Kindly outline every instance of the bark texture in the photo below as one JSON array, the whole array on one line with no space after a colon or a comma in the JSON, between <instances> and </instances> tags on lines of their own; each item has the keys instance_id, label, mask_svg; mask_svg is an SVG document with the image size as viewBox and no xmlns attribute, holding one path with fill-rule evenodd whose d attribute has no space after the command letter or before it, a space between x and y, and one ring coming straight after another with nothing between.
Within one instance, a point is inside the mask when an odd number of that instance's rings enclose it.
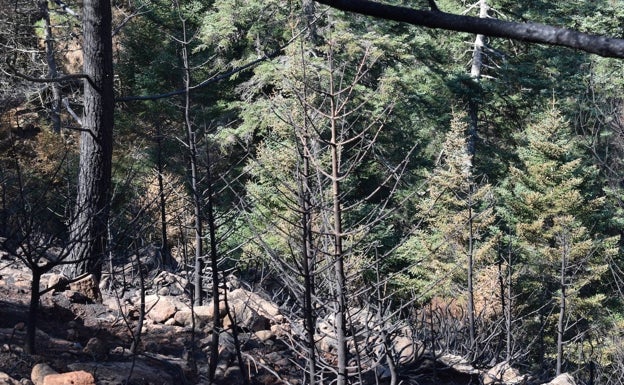
<instances>
[{"instance_id":1,"label":"bark texture","mask_svg":"<svg viewBox=\"0 0 624 385\"><path fill-rule=\"evenodd\" d=\"M486 35L492 37L499 37L544 44L563 46L576 49L606 57L624 58L624 39L618 39L578 32L573 30L534 23L521 23L467 16L456 15L439 11L432 11L418 10L406 7L395 6L364 0L315 0L318 2L343 11L358 13L375 17L431 28Z\"/></svg>"},{"instance_id":2,"label":"bark texture","mask_svg":"<svg viewBox=\"0 0 624 385\"><path fill-rule=\"evenodd\" d=\"M111 0L83 0L84 64L83 72L89 78L84 81L84 108L80 146L80 157L77 199L74 215L70 230L72 246L71 260L75 262L65 270L72 277L88 272L93 274L98 281L100 277L102 262L105 256L109 210L111 175L112 141L114 104L113 85L113 64L111 26Z\"/></svg>"}]
</instances>

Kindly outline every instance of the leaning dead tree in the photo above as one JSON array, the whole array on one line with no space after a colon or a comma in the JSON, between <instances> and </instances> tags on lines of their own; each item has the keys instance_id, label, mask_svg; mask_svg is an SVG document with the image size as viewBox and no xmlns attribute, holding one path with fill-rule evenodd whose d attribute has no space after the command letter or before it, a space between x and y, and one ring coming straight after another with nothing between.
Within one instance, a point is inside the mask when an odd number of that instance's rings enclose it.
<instances>
[{"instance_id":1,"label":"leaning dead tree","mask_svg":"<svg viewBox=\"0 0 624 385\"><path fill-rule=\"evenodd\" d=\"M315 0L318 2L340 10L396 21L429 28L480 34L491 37L508 38L527 42L561 46L576 49L606 57L624 58L624 39L618 39L597 35L579 32L574 30L535 23L522 23L477 17L459 15L443 12L437 9L428 11L399 6L395 6L366 0Z\"/></svg>"}]
</instances>

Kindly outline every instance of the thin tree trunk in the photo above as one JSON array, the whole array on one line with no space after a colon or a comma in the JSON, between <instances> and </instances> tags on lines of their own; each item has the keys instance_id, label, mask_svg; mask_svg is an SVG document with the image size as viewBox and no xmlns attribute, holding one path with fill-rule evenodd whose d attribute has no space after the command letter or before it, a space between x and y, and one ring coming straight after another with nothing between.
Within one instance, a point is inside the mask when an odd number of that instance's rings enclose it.
<instances>
[{"instance_id":1,"label":"thin tree trunk","mask_svg":"<svg viewBox=\"0 0 624 385\"><path fill-rule=\"evenodd\" d=\"M35 264L31 269L32 273L31 290L31 297L29 306L28 319L26 329L26 333L24 351L28 354L35 354L36 352L35 344L36 328L39 307L40 293L40 279L42 273Z\"/></svg>"},{"instance_id":2,"label":"thin tree trunk","mask_svg":"<svg viewBox=\"0 0 624 385\"><path fill-rule=\"evenodd\" d=\"M382 293L381 287L383 283L381 277L379 256L376 255L375 263L376 283L375 281L376 303L378 309L377 318L378 325L381 329L381 340L383 344L384 352L390 375L390 385L397 385L398 381L398 374L393 351L393 342L388 331L388 327L385 320L386 315L385 312L386 305L383 300L385 293Z\"/></svg>"},{"instance_id":3,"label":"thin tree trunk","mask_svg":"<svg viewBox=\"0 0 624 385\"><path fill-rule=\"evenodd\" d=\"M316 375L315 326L316 320L314 314L314 310L312 301L314 289L314 257L312 254L312 231L311 226L312 222L311 213L310 190L310 167L307 153L308 149L308 139L307 132L303 134L303 141L302 145L303 149L303 174L301 178L300 196L302 211L301 221L302 233L302 261L304 284L304 319L307 336L308 364L308 379L310 385L315 385L316 381Z\"/></svg>"},{"instance_id":4,"label":"thin tree trunk","mask_svg":"<svg viewBox=\"0 0 624 385\"><path fill-rule=\"evenodd\" d=\"M51 25L47 0L40 0L39 4L41 12L43 15L45 25L44 29L46 50L46 59L48 67L48 78L52 79L57 78L58 74L55 57L54 42ZM49 85L52 91L51 114L51 118L53 130L56 133L60 133L61 127L61 120L60 115L62 98L59 83L55 82L51 82Z\"/></svg>"},{"instance_id":5,"label":"thin tree trunk","mask_svg":"<svg viewBox=\"0 0 624 385\"><path fill-rule=\"evenodd\" d=\"M83 71L89 77L84 82L84 114L80 145L80 154L77 201L73 218L70 228L71 253L70 260L75 261L74 265L69 265L65 272L69 277L75 277L87 272L92 273L96 281L100 280L103 261L105 257L110 196L113 130L114 119L113 66L111 28L111 0L83 0L83 52L84 60Z\"/></svg>"},{"instance_id":6,"label":"thin tree trunk","mask_svg":"<svg viewBox=\"0 0 624 385\"><path fill-rule=\"evenodd\" d=\"M512 312L513 300L512 296L513 290L513 284L512 280L513 274L512 246L511 239L511 234L509 237L508 255L507 284L507 296L506 319L506 359L509 363L511 361L512 353Z\"/></svg>"},{"instance_id":7,"label":"thin tree trunk","mask_svg":"<svg viewBox=\"0 0 624 385\"><path fill-rule=\"evenodd\" d=\"M344 260L342 240L342 220L340 180L340 147L338 134L337 113L337 108L334 98L334 93L333 74L330 74L330 89L332 93L330 97L331 109L331 136L330 143L332 170L331 178L332 184L333 218L333 248L334 267L337 301L335 312L335 324L337 343L338 378L337 385L345 385L347 382L347 357L346 334L346 279L344 269Z\"/></svg>"},{"instance_id":8,"label":"thin tree trunk","mask_svg":"<svg viewBox=\"0 0 624 385\"><path fill-rule=\"evenodd\" d=\"M479 104L475 97L470 97L468 104L469 125L468 142L468 153L474 158L476 151L476 144L478 136L478 116ZM482 34L477 34L473 45L473 49L470 75L473 80L478 83L480 82L484 56L485 36ZM487 18L489 9L486 0L479 0L479 18Z\"/></svg>"},{"instance_id":9,"label":"thin tree trunk","mask_svg":"<svg viewBox=\"0 0 624 385\"><path fill-rule=\"evenodd\" d=\"M472 196L474 185L471 177L469 184L469 239L468 262L468 306L469 328L470 347L472 355L476 357L478 352L474 351L476 349L475 326L474 291L473 284L474 263L473 259L474 255L474 238L473 229L474 219L472 215ZM478 116L479 104L475 97L471 96L468 103L469 127L467 149L471 160L470 167L471 165L470 173L473 173L473 164L476 152L476 145L478 134ZM483 64L483 50L485 39L485 35L479 34L475 37L470 75L475 82L480 82L481 75L481 71ZM479 17L483 18L487 17L488 6L485 0L479 0Z\"/></svg>"},{"instance_id":10,"label":"thin tree trunk","mask_svg":"<svg viewBox=\"0 0 624 385\"><path fill-rule=\"evenodd\" d=\"M538 355L537 361L541 366L541 370L546 370L547 366L546 359L546 333L545 335L546 325L550 309L547 309L547 306L544 305L539 308L539 322L540 326L537 338L537 357ZM552 299L552 295L546 287L547 281L544 271L541 271L541 279L543 288L540 294L542 303L545 304Z\"/></svg>"},{"instance_id":11,"label":"thin tree trunk","mask_svg":"<svg viewBox=\"0 0 624 385\"><path fill-rule=\"evenodd\" d=\"M560 301L559 314L557 326L557 352L556 373L557 377L561 374L562 370L564 339L565 326L564 323L567 303L566 280L567 261L569 253L568 246L568 241L564 235L562 249L560 275Z\"/></svg>"},{"instance_id":12,"label":"thin tree trunk","mask_svg":"<svg viewBox=\"0 0 624 385\"><path fill-rule=\"evenodd\" d=\"M315 267L315 259L313 253L313 244L311 188L310 163L310 155L312 151L310 144L310 125L308 119L308 104L304 102L303 109L304 124L303 128L304 132L300 135L301 143L302 173L299 178L301 215L302 245L301 253L304 283L304 298L303 315L307 337L307 346L308 356L307 360L308 372L308 380L310 385L315 385L317 373L315 332L316 326L316 319L312 300L314 295L315 285L314 275ZM304 0L304 11L310 30L310 38L314 44L317 35L312 20L314 16L314 2L310 0ZM303 45L302 41L301 52L304 83L304 101L308 101L307 74Z\"/></svg>"},{"instance_id":13,"label":"thin tree trunk","mask_svg":"<svg viewBox=\"0 0 624 385\"><path fill-rule=\"evenodd\" d=\"M472 356L475 357L478 355L476 350L475 325L474 291L473 285L474 263L474 227L473 229L474 221L472 207L473 206L472 195L474 183L471 181L468 187L469 189L468 204L469 237L467 269L468 289L468 306L469 328L470 348Z\"/></svg>"},{"instance_id":14,"label":"thin tree trunk","mask_svg":"<svg viewBox=\"0 0 624 385\"><path fill-rule=\"evenodd\" d=\"M216 232L217 228L214 213L214 200L213 181L211 169L210 149L206 148L206 159L207 163L206 167L207 193L207 224L209 229L210 251L210 259L212 274L212 298L214 311L212 337L209 378L212 382L216 371L219 352L219 335L222 328L222 324L219 309L220 298L219 289L220 283L218 261L217 236ZM231 328L236 329L236 325L233 324ZM235 341L238 341L237 337L234 332ZM245 368L241 366L241 372ZM240 350L236 353L240 354Z\"/></svg>"},{"instance_id":15,"label":"thin tree trunk","mask_svg":"<svg viewBox=\"0 0 624 385\"><path fill-rule=\"evenodd\" d=\"M198 183L197 144L196 132L193 129L190 117L190 95L191 73L188 57L188 44L186 28L186 20L180 15L182 26L183 38L182 43L182 56L184 68L184 81L185 95L184 116L187 133L187 144L189 152L191 177L190 181L193 198L195 224L194 228L196 249L195 249L193 282L194 292L193 299L195 307L202 305L202 284L203 262L202 258L203 244L202 239L203 231L203 227L201 215L201 198Z\"/></svg>"},{"instance_id":16,"label":"thin tree trunk","mask_svg":"<svg viewBox=\"0 0 624 385\"><path fill-rule=\"evenodd\" d=\"M139 318L136 324L135 330L132 335L133 339L130 350L133 355L137 354L137 351L141 341L142 331L145 318L146 306L145 296L146 292L145 287L145 278L143 274L143 267L140 258L138 250L135 250L134 254L137 267L138 274L139 280L139 296L140 300L139 313Z\"/></svg>"},{"instance_id":17,"label":"thin tree trunk","mask_svg":"<svg viewBox=\"0 0 624 385\"><path fill-rule=\"evenodd\" d=\"M168 246L167 227L168 227L166 215L166 198L164 188L163 171L164 173L162 150L162 141L163 139L161 125L157 125L156 141L157 149L157 177L159 193L159 201L161 232L161 248L162 264L166 267L173 267L173 261Z\"/></svg>"}]
</instances>

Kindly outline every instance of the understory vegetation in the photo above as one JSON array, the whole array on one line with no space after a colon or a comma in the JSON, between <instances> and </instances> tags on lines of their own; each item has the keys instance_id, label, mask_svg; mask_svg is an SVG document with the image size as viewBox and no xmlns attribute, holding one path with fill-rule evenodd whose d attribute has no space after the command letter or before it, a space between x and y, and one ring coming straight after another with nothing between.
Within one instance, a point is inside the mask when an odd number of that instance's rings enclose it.
<instances>
[{"instance_id":1,"label":"understory vegetation","mask_svg":"<svg viewBox=\"0 0 624 385\"><path fill-rule=\"evenodd\" d=\"M105 194L108 219L97 228L102 239L96 255L76 259L75 248L88 241L80 237L80 168L83 103L82 77L61 82L33 82L31 78L58 78L82 71L81 30L80 4L9 0L0 4L0 60L8 65L0 75L0 245L37 278L59 265L67 270L86 261L88 272L111 272L149 244L159 248L158 270L189 272L185 294L197 305L219 305L225 291L225 277L232 275L251 283L267 282L283 312L301 320L297 346L306 363L300 374L305 384L319 383L321 370L330 366L339 385L358 381L352 366L369 365L365 359L385 361L391 369L402 364L392 356L389 340L407 330L430 351L460 355L479 368L506 361L544 382L566 371L587 384L623 385L624 287L623 233L624 225L624 62L563 48L418 27L337 11L311 1L159 0L114 1L112 17L115 104L110 191ZM566 2L483 0L476 2L441 0L436 5L444 12L518 21L528 20L622 38L624 3L616 1ZM332 328L336 341L329 353L319 349L316 338L320 326ZM215 372L219 333L227 333L217 315L212 326L211 377ZM415 8L427 8L426 2L407 2Z\"/></svg>"}]
</instances>

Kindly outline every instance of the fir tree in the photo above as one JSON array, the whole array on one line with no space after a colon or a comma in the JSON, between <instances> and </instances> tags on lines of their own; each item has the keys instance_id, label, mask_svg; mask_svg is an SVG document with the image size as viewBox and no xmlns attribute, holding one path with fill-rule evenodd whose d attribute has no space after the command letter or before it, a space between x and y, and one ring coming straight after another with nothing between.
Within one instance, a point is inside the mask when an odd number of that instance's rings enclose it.
<instances>
[{"instance_id":1,"label":"fir tree","mask_svg":"<svg viewBox=\"0 0 624 385\"><path fill-rule=\"evenodd\" d=\"M420 211L417 217L417 228L411 238L397 250L398 257L408 261L411 265L408 271L400 280L401 286L414 290L426 299L436 296L450 298L459 298L461 303L467 310L467 325L470 350L476 350L475 318L477 314L474 294L480 290L475 287L477 272L492 262L493 247L495 242L490 229L495 219L493 212L494 197L492 187L484 176L478 177L473 174L472 159L469 148L468 126L461 115L453 119L450 130L446 137L437 165L427 178L427 191L419 205Z\"/></svg>"},{"instance_id":2,"label":"fir tree","mask_svg":"<svg viewBox=\"0 0 624 385\"><path fill-rule=\"evenodd\" d=\"M604 257L614 252L612 239L602 241L598 234L592 234L594 216L603 209L604 199L584 196L584 188L588 180L595 176L596 168L583 163L578 140L558 110L554 107L519 135L519 166L510 168L509 176L498 190L502 201L499 211L515 236L513 243L517 262L515 281L519 307L516 309L531 337L535 336L534 362L547 369L546 363L556 361L555 370L561 373L564 356L575 347L568 342L584 334L584 339L588 338L587 320L599 321L605 295L597 284L607 269ZM530 341L524 341L525 346L532 346Z\"/></svg>"}]
</instances>

